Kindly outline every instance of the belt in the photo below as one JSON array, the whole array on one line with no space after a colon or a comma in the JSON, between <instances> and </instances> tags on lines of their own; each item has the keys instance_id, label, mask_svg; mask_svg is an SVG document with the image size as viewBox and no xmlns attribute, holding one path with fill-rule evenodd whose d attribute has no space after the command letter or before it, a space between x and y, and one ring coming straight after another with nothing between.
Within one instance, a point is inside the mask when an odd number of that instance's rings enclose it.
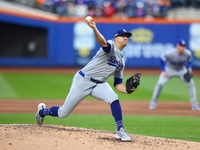
<instances>
[{"instance_id":1,"label":"belt","mask_svg":"<svg viewBox=\"0 0 200 150\"><path fill-rule=\"evenodd\" d=\"M98 84L99 83L103 83L104 81L103 82L99 81L96 80L90 77L89 76L89 80L93 82ZM83 77L85 77L85 75L80 69L79 74Z\"/></svg>"}]
</instances>

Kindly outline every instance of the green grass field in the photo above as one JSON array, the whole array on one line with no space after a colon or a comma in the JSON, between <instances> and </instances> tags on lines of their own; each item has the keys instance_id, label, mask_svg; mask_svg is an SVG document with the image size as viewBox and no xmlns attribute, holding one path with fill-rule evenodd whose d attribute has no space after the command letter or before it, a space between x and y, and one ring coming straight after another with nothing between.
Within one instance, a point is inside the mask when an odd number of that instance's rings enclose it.
<instances>
[{"instance_id":1,"label":"green grass field","mask_svg":"<svg viewBox=\"0 0 200 150\"><path fill-rule=\"evenodd\" d=\"M0 99L64 99L69 91L70 86L72 81L73 75L69 74L70 75L60 74L11 74L5 73L0 75ZM173 78L165 85L159 98L160 100L164 100L189 101L189 93L186 84L177 78ZM132 94L124 94L117 92L121 100L150 100L154 87L158 79L158 76L150 76L142 75L141 79L141 83L137 91ZM200 90L200 78L194 77L195 82L197 90ZM108 81L111 87L113 83L113 79L109 77ZM197 97L200 97L200 93L197 92ZM91 96L85 99L93 99ZM129 76L124 76L124 82L127 77Z\"/></svg>"},{"instance_id":2,"label":"green grass field","mask_svg":"<svg viewBox=\"0 0 200 150\"><path fill-rule=\"evenodd\" d=\"M0 76L0 99L47 99L51 100L56 99L65 99L70 87L73 75L55 74L16 74L2 73ZM199 117L188 117L156 116L146 116L128 115L124 115L124 122L126 129L129 133L135 134L152 136L186 140L191 141L195 141L200 142L200 137L199 133L200 129L200 121ZM64 119L60 119L52 117L46 116L49 117L45 120L45 124L55 124L60 125L80 127L104 130L115 131L115 124L112 115L77 115L73 114L68 117ZM188 89L184 83L178 79L174 78L168 82L164 88L159 99L163 101L175 100L178 101L189 101L189 96ZM118 93L121 100L150 100L153 89L157 81L158 76L150 76L142 75L141 80L141 84L135 93L130 95L126 94L122 94ZM34 114L0 114L0 124L35 124ZM200 93L198 92L200 89L200 77L194 77L195 82L197 90L197 97L200 97ZM112 85L113 79L111 78L107 81ZM94 98L88 97L87 100L90 100ZM128 76L124 76L125 80Z\"/></svg>"}]
</instances>

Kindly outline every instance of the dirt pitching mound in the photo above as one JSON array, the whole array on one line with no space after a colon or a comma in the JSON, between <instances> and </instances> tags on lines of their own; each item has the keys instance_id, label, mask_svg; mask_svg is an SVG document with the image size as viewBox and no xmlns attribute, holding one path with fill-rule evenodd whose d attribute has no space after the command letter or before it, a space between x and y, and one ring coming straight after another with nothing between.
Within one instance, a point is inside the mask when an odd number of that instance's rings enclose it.
<instances>
[{"instance_id":1,"label":"dirt pitching mound","mask_svg":"<svg viewBox=\"0 0 200 150\"><path fill-rule=\"evenodd\" d=\"M55 125L43 125L41 126L29 124L20 125L16 124L8 125L4 125L0 124L0 139L1 149L4 150L38 150L89 150L89 149L96 150L155 150L159 150L163 149L168 150L187 150L191 149L192 150L196 150L200 148L200 143L196 142L191 142L187 141L170 139L153 137L137 135L129 134L132 138L132 142L123 142L114 138L115 133L114 132L98 130L89 129L74 127L63 126Z\"/></svg>"}]
</instances>

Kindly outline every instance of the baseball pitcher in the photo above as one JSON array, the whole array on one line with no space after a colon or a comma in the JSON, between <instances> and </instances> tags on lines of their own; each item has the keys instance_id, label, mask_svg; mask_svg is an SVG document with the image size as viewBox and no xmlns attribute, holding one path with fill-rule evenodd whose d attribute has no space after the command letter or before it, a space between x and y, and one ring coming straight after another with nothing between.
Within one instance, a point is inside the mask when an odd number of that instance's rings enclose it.
<instances>
[{"instance_id":1,"label":"baseball pitcher","mask_svg":"<svg viewBox=\"0 0 200 150\"><path fill-rule=\"evenodd\" d=\"M123 71L125 66L124 59L122 52L123 48L128 44L128 38L133 34L123 29L118 29L114 35L114 40L110 40L106 41L103 35L99 32L93 19L89 17L86 18L85 21L87 24L93 31L97 41L101 47L99 50L89 63L75 74L70 90L63 105L60 107L56 106L46 109L46 105L43 103L38 104L38 110L36 114L36 120L38 125L42 125L45 115L55 116L60 118L64 118L68 116L74 109L85 97L90 96L103 101L110 104L111 111L116 123L117 127L115 138L119 139L123 141L130 141L131 138L125 131L122 118L122 112L118 96L111 87L106 81L110 76L114 77L114 88L120 92L130 94L136 90L140 82L140 73L135 74L128 79L127 80L126 85L124 85L122 80L123 76Z\"/></svg>"}]
</instances>

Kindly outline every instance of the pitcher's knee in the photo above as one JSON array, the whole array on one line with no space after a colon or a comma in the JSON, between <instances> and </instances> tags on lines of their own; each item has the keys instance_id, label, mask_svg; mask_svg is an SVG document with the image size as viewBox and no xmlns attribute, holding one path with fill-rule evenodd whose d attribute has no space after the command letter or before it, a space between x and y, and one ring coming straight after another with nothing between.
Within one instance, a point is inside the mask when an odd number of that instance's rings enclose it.
<instances>
[{"instance_id":1,"label":"pitcher's knee","mask_svg":"<svg viewBox=\"0 0 200 150\"><path fill-rule=\"evenodd\" d=\"M61 118L65 118L69 116L70 112L69 112L65 110L59 109L58 112L58 117Z\"/></svg>"}]
</instances>

